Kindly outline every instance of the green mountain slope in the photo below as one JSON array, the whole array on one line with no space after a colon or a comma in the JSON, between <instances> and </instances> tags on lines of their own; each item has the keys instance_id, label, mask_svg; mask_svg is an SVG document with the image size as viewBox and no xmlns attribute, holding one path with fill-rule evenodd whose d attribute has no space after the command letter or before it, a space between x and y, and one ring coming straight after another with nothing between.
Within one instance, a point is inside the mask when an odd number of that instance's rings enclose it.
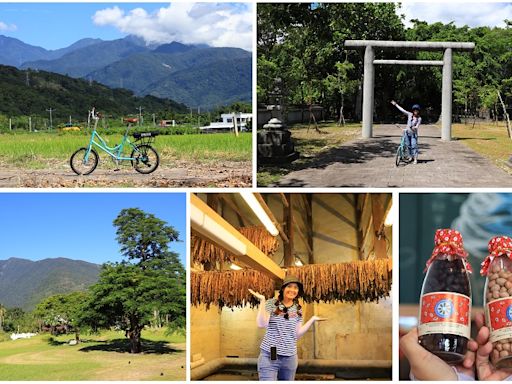
<instances>
[{"instance_id":1,"label":"green mountain slope","mask_svg":"<svg viewBox=\"0 0 512 384\"><path fill-rule=\"evenodd\" d=\"M81 261L72 260L64 258L46 259L37 262L16 258L11 258L7 260L0 260L0 303L9 308L19 307L25 310L31 310L44 298L54 294L67 293L84 290L97 281L100 269L99 265Z\"/></svg>"},{"instance_id":2,"label":"green mountain slope","mask_svg":"<svg viewBox=\"0 0 512 384\"><path fill-rule=\"evenodd\" d=\"M154 51L136 54L111 64L100 70L92 72L86 76L109 86L121 86L132 90L139 95L173 95L177 101L193 106L200 105L204 106L225 105L233 101L245 101L250 100L251 90L252 56L250 52L236 48L212 48L176 49L176 46L161 46Z\"/></svg>"},{"instance_id":3,"label":"green mountain slope","mask_svg":"<svg viewBox=\"0 0 512 384\"><path fill-rule=\"evenodd\" d=\"M201 106L212 107L220 105L227 105L239 101L251 102L252 74L252 58L244 58L227 61L219 61L203 67L194 68L178 71L159 81L150 85L140 93L145 94L150 94L157 97L168 97L182 102L190 106Z\"/></svg>"},{"instance_id":4,"label":"green mountain slope","mask_svg":"<svg viewBox=\"0 0 512 384\"><path fill-rule=\"evenodd\" d=\"M124 89L111 89L104 85L53 73L40 71L36 72L30 70L28 77L29 81L27 86L27 72L12 67L0 65L0 113L13 116L20 115L46 115L46 109L50 107L57 110L59 115L86 115L88 110L93 106L103 112L116 115L120 115L133 113L139 105L143 105L146 111L171 111L183 112L187 110L186 106L167 99L159 99L153 96L135 97L132 91Z\"/></svg>"}]
</instances>

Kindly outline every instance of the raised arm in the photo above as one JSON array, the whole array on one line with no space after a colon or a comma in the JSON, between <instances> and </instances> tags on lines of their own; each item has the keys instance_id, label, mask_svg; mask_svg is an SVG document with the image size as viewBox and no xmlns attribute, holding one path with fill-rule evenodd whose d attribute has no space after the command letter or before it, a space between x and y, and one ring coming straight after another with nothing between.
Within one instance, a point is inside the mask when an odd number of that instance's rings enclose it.
<instances>
[{"instance_id":1,"label":"raised arm","mask_svg":"<svg viewBox=\"0 0 512 384\"><path fill-rule=\"evenodd\" d=\"M412 114L413 113L406 110L396 103L397 102L393 100L392 102L391 100L391 104L393 105L400 111L404 114L408 116L410 114Z\"/></svg>"},{"instance_id":2,"label":"raised arm","mask_svg":"<svg viewBox=\"0 0 512 384\"><path fill-rule=\"evenodd\" d=\"M249 292L260 301L256 320L258 328L267 328L269 322L270 316L270 315L266 310L266 301L265 297L261 294L252 290L253 289L249 289Z\"/></svg>"},{"instance_id":3,"label":"raised arm","mask_svg":"<svg viewBox=\"0 0 512 384\"><path fill-rule=\"evenodd\" d=\"M317 316L312 316L305 324L299 323L297 325L297 339L301 337L308 331L312 324L316 321L324 321L328 319L324 318L321 318Z\"/></svg>"}]
</instances>

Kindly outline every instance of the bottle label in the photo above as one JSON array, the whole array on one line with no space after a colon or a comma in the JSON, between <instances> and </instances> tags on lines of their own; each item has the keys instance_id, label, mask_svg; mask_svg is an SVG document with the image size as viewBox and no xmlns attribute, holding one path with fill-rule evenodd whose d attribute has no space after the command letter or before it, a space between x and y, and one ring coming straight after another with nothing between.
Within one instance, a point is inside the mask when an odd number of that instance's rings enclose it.
<instances>
[{"instance_id":1,"label":"bottle label","mask_svg":"<svg viewBox=\"0 0 512 384\"><path fill-rule=\"evenodd\" d=\"M512 338L512 297L494 300L487 304L487 310L488 322L490 326L490 341L493 342L508 338Z\"/></svg>"},{"instance_id":2,"label":"bottle label","mask_svg":"<svg viewBox=\"0 0 512 384\"><path fill-rule=\"evenodd\" d=\"M442 333L455 335L470 338L470 324L471 302L470 297L458 293L446 292L434 292L426 294L421 297L420 310L420 323L418 327L418 332L419 336Z\"/></svg>"}]
</instances>

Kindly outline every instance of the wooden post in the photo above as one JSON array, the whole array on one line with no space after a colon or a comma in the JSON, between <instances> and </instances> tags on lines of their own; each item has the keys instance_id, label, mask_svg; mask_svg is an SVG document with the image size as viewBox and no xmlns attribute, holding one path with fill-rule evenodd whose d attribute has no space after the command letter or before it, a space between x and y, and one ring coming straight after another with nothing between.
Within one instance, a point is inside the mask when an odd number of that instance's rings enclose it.
<instances>
[{"instance_id":1,"label":"wooden post","mask_svg":"<svg viewBox=\"0 0 512 384\"><path fill-rule=\"evenodd\" d=\"M12 131L12 120L13 119L9 118L9 130Z\"/></svg>"},{"instance_id":2,"label":"wooden post","mask_svg":"<svg viewBox=\"0 0 512 384\"><path fill-rule=\"evenodd\" d=\"M32 132L32 120L30 115L28 119L29 121L29 132Z\"/></svg>"},{"instance_id":3,"label":"wooden post","mask_svg":"<svg viewBox=\"0 0 512 384\"><path fill-rule=\"evenodd\" d=\"M381 194L371 194L372 210L373 224L374 234L375 232L374 250L376 258L387 258L387 243L382 231L384 231L384 227L385 211L381 198Z\"/></svg>"},{"instance_id":4,"label":"wooden post","mask_svg":"<svg viewBox=\"0 0 512 384\"><path fill-rule=\"evenodd\" d=\"M285 196L288 203L288 207L284 207L283 213L284 213L283 221L285 226L285 232L288 239L288 243L284 243L284 267L289 267L294 265L293 244L294 235L293 222L293 213L292 194L288 193Z\"/></svg>"},{"instance_id":5,"label":"wooden post","mask_svg":"<svg viewBox=\"0 0 512 384\"><path fill-rule=\"evenodd\" d=\"M313 264L315 263L314 256L314 244L313 240L314 236L313 225L312 208L312 204L313 194L309 193L306 196L307 200L306 209L306 219L307 235L307 239L309 248L308 263Z\"/></svg>"}]
</instances>

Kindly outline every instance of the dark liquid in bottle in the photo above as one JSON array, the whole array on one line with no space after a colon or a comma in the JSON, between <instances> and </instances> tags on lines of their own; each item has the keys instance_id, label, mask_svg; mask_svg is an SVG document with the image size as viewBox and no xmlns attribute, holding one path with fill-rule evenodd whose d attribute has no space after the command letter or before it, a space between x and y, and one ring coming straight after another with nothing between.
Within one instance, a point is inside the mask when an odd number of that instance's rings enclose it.
<instances>
[{"instance_id":1,"label":"dark liquid in bottle","mask_svg":"<svg viewBox=\"0 0 512 384\"><path fill-rule=\"evenodd\" d=\"M445 259L437 259L433 261L427 273L422 290L422 295L433 292L450 292L462 294L471 298L471 290L467 273L462 260L457 258L452 261ZM452 334L447 334L442 333L419 336L419 343L429 351L438 356L443 360L451 364L456 364L461 363L467 350L468 338Z\"/></svg>"}]
</instances>

